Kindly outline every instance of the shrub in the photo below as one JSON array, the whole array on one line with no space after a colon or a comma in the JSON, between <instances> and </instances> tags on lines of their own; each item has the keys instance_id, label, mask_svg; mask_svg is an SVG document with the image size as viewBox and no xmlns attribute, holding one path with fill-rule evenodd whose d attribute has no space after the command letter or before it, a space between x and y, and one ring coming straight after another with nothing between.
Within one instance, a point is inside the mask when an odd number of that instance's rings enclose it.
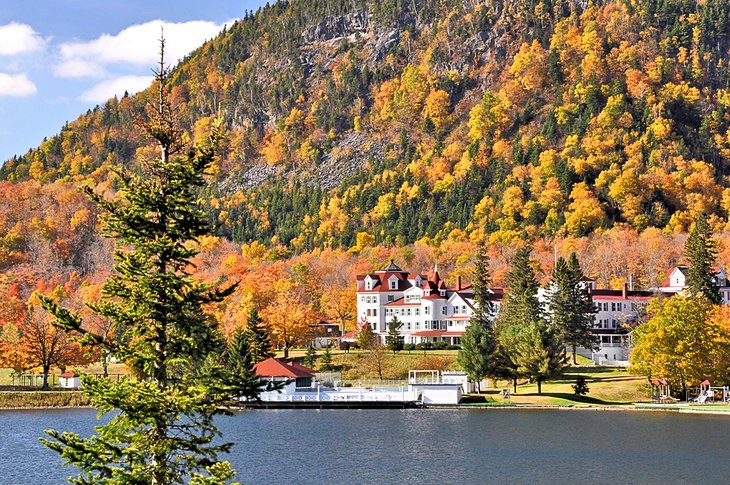
<instances>
[{"instance_id":1,"label":"shrub","mask_svg":"<svg viewBox=\"0 0 730 485\"><path fill-rule=\"evenodd\" d=\"M433 348L437 350L443 350L447 348L448 344L446 341L442 340L442 341L435 342L433 345Z\"/></svg>"},{"instance_id":2,"label":"shrub","mask_svg":"<svg viewBox=\"0 0 730 485\"><path fill-rule=\"evenodd\" d=\"M580 396L588 394L589 388L587 385L585 377L581 375L576 377L576 382L572 387L576 396Z\"/></svg>"},{"instance_id":3,"label":"shrub","mask_svg":"<svg viewBox=\"0 0 730 485\"><path fill-rule=\"evenodd\" d=\"M414 344L409 343L403 345L403 350L407 351L411 351L416 349L416 345Z\"/></svg>"}]
</instances>

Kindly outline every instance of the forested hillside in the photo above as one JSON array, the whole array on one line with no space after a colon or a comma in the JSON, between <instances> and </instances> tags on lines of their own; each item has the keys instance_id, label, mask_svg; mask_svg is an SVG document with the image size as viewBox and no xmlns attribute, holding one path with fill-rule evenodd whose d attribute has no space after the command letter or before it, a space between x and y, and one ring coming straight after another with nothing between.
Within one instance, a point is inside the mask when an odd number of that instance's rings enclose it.
<instances>
[{"instance_id":1,"label":"forested hillside","mask_svg":"<svg viewBox=\"0 0 730 485\"><path fill-rule=\"evenodd\" d=\"M201 141L219 115L228 131L208 185L199 199L218 226L218 236L200 242L203 253L195 262L202 277L243 282L229 303L218 310L225 329L239 325L250 307L264 309L300 301L302 314L316 314L337 322L343 309L327 308L319 297L341 291L339 300L351 304L354 274L384 266L391 257L413 272L427 272L437 260L443 275L471 277L475 241L488 237L494 285L501 285L517 240L530 240L546 277L554 255L576 251L585 270L603 286L620 287L630 274L641 288L661 282L668 267L681 261L685 235L698 211L707 213L722 245L718 264L730 264L728 221L730 206L730 76L730 3L726 0L503 1L449 0L291 0L250 13L185 59L172 73L170 95L191 141ZM32 290L63 285L66 299L91 299L111 265L110 243L99 236L98 213L76 188L87 181L112 196L118 184L109 167L156 156L134 126L152 90L110 101L69 123L35 149L6 161L0 169L0 316L3 323L20 321Z\"/></svg>"},{"instance_id":2,"label":"forested hillside","mask_svg":"<svg viewBox=\"0 0 730 485\"><path fill-rule=\"evenodd\" d=\"M730 200L727 178L730 168L730 95L728 69L730 41L730 2L675 0L556 1L340 0L303 1L291 0L249 14L185 59L173 72L171 94L192 140L197 140L218 114L224 118L229 133L211 184L201 197L213 217L220 220L220 235L238 242L257 240L266 245L281 244L294 252L320 247L348 247L371 243L404 244L424 238L438 242L455 233L475 238L487 233L493 243L528 237L583 236L619 225L675 232L687 231L694 213L707 211L718 230L727 225ZM133 124L150 92L113 100L74 120L35 149L4 163L0 176L12 182L104 180L112 163L130 163L148 153Z\"/></svg>"}]
</instances>

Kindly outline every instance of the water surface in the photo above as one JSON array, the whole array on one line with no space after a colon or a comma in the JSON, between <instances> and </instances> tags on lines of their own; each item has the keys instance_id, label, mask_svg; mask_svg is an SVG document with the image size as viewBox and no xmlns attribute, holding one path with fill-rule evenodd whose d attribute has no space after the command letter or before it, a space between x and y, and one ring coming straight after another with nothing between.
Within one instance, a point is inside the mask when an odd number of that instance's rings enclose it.
<instances>
[{"instance_id":1,"label":"water surface","mask_svg":"<svg viewBox=\"0 0 730 485\"><path fill-rule=\"evenodd\" d=\"M238 471L237 479L248 485L267 484L387 484L574 483L720 483L730 476L730 417L681 414L573 411L387 410L255 410L219 418L219 425L227 440L237 443L228 459ZM43 429L51 427L89 435L97 423L94 410L0 411L0 484L60 484L76 469L60 466L60 459L37 441Z\"/></svg>"}]
</instances>

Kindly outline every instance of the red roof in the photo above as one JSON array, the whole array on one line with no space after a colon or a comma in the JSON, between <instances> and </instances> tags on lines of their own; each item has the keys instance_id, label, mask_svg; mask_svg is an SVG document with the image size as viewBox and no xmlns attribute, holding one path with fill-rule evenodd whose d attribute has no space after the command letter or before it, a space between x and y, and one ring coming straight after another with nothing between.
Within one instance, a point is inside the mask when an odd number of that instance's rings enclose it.
<instances>
[{"instance_id":1,"label":"red roof","mask_svg":"<svg viewBox=\"0 0 730 485\"><path fill-rule=\"evenodd\" d=\"M420 302L404 303L404 298L400 298L392 302L390 302L384 305L385 306L399 306L397 307L406 306L420 306Z\"/></svg>"},{"instance_id":2,"label":"red roof","mask_svg":"<svg viewBox=\"0 0 730 485\"><path fill-rule=\"evenodd\" d=\"M704 380L701 384L701 386L710 386L711 384L709 380Z\"/></svg>"},{"instance_id":3,"label":"red roof","mask_svg":"<svg viewBox=\"0 0 730 485\"><path fill-rule=\"evenodd\" d=\"M73 372L69 372L71 371L67 372L66 372L60 375L59 377L64 378L73 378L78 376Z\"/></svg>"},{"instance_id":4,"label":"red roof","mask_svg":"<svg viewBox=\"0 0 730 485\"><path fill-rule=\"evenodd\" d=\"M254 373L260 377L285 377L289 378L314 377L315 371L299 364L294 362L285 362L272 357L254 365Z\"/></svg>"},{"instance_id":5,"label":"red roof","mask_svg":"<svg viewBox=\"0 0 730 485\"><path fill-rule=\"evenodd\" d=\"M433 330L427 330L423 331L415 332L411 336L419 336L423 337L436 336L461 336L464 332L447 331Z\"/></svg>"}]
</instances>

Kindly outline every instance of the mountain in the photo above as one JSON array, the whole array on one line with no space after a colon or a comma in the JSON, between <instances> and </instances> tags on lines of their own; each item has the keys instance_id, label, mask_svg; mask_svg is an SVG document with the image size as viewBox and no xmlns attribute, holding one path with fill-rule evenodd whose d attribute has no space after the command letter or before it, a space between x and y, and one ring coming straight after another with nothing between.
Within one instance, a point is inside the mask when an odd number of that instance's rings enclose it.
<instances>
[{"instance_id":1,"label":"mountain","mask_svg":"<svg viewBox=\"0 0 730 485\"><path fill-rule=\"evenodd\" d=\"M431 242L487 236L497 244L525 238L581 237L621 226L643 231L651 227L670 233L686 231L697 212L709 213L715 230L728 228L730 181L730 2L726 0L515 0L293 0L278 2L248 14L176 65L171 77L170 96L178 106L179 119L194 141L199 140L216 117L222 117L229 132L210 184L201 194L201 202L219 224L220 235L236 242L257 241L296 252L316 248ZM132 163L152 150L133 125L153 91L111 100L75 120L33 150L9 160L0 168L0 178L15 184L53 185L52 193L90 179L114 188L109 166Z\"/></svg>"}]
</instances>

